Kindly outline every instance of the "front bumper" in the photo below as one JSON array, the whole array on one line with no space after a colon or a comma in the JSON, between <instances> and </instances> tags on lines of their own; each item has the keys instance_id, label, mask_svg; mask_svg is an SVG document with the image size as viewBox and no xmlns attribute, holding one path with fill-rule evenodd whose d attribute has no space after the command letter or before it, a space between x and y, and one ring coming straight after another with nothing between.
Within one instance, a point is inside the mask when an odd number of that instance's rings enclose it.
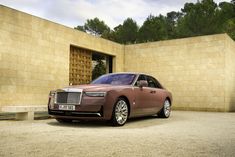
<instances>
[{"instance_id":1,"label":"front bumper","mask_svg":"<svg viewBox=\"0 0 235 157\"><path fill-rule=\"evenodd\" d=\"M75 110L73 111L63 110L59 110L59 105L61 104L57 104L53 103L49 98L48 107L48 114L56 118L60 118L77 119L95 119L108 120L111 118L112 110L112 104L111 106L108 100L107 102L107 98L103 97L87 97L83 96L81 103L82 104L76 104L75 106Z\"/></svg>"},{"instance_id":2,"label":"front bumper","mask_svg":"<svg viewBox=\"0 0 235 157\"><path fill-rule=\"evenodd\" d=\"M93 119L110 120L112 116L113 109L113 105L114 105L116 100L114 96L109 94L108 94L104 96L93 96L87 95L83 93L81 95L79 103L72 103L75 101L63 101L63 99L59 99L59 101L56 100L58 100L56 94L50 94L49 96L48 109L48 114L56 118L78 119ZM73 110L68 110L69 108L65 110L64 110L60 108L59 110L59 105L71 105L76 107L74 108L75 107L70 108Z\"/></svg>"},{"instance_id":3,"label":"front bumper","mask_svg":"<svg viewBox=\"0 0 235 157\"><path fill-rule=\"evenodd\" d=\"M76 110L74 111L69 111L54 109L50 109L48 106L48 114L53 116L56 117L60 116L69 117L73 117L77 118L84 117L104 117L103 108L103 107L102 105L98 111L92 111L84 110L84 106L82 111L77 108L80 108L76 106Z\"/></svg>"}]
</instances>

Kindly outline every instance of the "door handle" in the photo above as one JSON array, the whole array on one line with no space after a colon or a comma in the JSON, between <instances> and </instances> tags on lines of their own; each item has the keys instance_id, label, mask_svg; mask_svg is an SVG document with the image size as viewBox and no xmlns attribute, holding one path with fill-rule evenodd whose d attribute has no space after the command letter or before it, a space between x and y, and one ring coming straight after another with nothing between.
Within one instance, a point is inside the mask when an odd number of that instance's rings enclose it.
<instances>
[{"instance_id":1,"label":"door handle","mask_svg":"<svg viewBox=\"0 0 235 157\"><path fill-rule=\"evenodd\" d=\"M155 91L150 91L150 93L154 94L155 93L157 92Z\"/></svg>"}]
</instances>

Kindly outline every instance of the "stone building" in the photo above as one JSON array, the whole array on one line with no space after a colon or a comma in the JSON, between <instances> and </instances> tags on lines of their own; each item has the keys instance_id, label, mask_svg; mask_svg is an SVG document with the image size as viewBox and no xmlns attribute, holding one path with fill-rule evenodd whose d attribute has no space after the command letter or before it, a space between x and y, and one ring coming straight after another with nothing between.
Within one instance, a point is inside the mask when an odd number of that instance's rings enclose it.
<instances>
[{"instance_id":1,"label":"stone building","mask_svg":"<svg viewBox=\"0 0 235 157\"><path fill-rule=\"evenodd\" d=\"M164 84L166 88L172 91L174 100L173 105L173 109L190 110L217 111L235 111L235 43L228 35L224 34L197 37L148 43L129 45L123 45L90 35L56 23L43 19L0 5L0 103L0 107L9 105L13 106L22 105L47 105L49 90L68 86L70 82L86 82L90 77L91 53L95 52L107 55L111 66L110 71L116 72L127 71L142 72L151 74ZM79 57L84 59L74 62Z\"/></svg>"}]
</instances>

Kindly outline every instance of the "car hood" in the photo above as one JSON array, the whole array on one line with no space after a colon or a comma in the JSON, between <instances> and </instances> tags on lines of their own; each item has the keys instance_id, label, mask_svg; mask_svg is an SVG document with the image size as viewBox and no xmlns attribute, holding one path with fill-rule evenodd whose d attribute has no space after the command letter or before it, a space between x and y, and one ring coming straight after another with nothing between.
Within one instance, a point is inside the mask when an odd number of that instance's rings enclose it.
<instances>
[{"instance_id":1,"label":"car hood","mask_svg":"<svg viewBox=\"0 0 235 157\"><path fill-rule=\"evenodd\" d=\"M127 85L117 85L101 84L87 84L85 85L74 85L63 88L62 90L73 90L80 89L84 91L101 91L105 92L115 88L115 89L118 88L126 88L131 86Z\"/></svg>"}]
</instances>

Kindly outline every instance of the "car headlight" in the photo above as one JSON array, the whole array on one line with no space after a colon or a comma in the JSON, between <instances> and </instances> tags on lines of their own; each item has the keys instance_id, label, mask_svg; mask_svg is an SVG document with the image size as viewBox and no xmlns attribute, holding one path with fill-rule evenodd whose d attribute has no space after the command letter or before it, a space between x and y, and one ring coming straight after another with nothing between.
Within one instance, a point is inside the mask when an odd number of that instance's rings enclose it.
<instances>
[{"instance_id":1,"label":"car headlight","mask_svg":"<svg viewBox=\"0 0 235 157\"><path fill-rule=\"evenodd\" d=\"M104 97L106 94L106 92L85 92L85 95L92 97Z\"/></svg>"},{"instance_id":2,"label":"car headlight","mask_svg":"<svg viewBox=\"0 0 235 157\"><path fill-rule=\"evenodd\" d=\"M50 91L49 96L49 105L48 103L49 107L50 108L52 109L53 107L54 109L55 99L56 101L55 96L55 91Z\"/></svg>"}]
</instances>

